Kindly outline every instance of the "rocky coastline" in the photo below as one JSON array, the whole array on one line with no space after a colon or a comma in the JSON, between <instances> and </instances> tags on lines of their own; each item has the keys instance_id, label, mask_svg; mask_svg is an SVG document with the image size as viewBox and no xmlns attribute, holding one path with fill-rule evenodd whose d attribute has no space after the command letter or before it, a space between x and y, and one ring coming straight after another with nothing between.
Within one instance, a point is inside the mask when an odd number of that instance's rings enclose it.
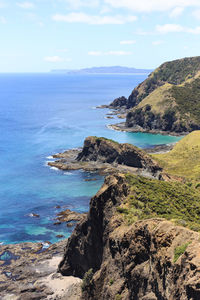
<instances>
[{"instance_id":1,"label":"rocky coastline","mask_svg":"<svg viewBox=\"0 0 200 300\"><path fill-rule=\"evenodd\" d=\"M81 284L82 280L72 276L68 277L64 277L57 272L58 265L63 257L65 244L67 243L67 240L63 240L55 244L45 243L32 243L30 242L18 244L2 245L0 247L0 263L1 267L0 282L0 299L5 300L11 299L14 300L50 299L63 300L67 299L70 300L79 300L81 293Z\"/></svg>"},{"instance_id":2,"label":"rocky coastline","mask_svg":"<svg viewBox=\"0 0 200 300\"><path fill-rule=\"evenodd\" d=\"M148 129L145 129L138 125L136 125L132 127L128 127L125 122L121 122L116 124L108 125L108 128L119 131L130 132L138 132L154 134L168 135L175 136L184 136L188 134L190 133L188 132L181 132L181 133L170 131L165 131L153 129L152 130Z\"/></svg>"},{"instance_id":3,"label":"rocky coastline","mask_svg":"<svg viewBox=\"0 0 200 300\"><path fill-rule=\"evenodd\" d=\"M64 249L67 242L63 235L59 235L58 238L63 239L59 242L52 244L48 241L44 242L26 242L18 244L12 244L0 245L0 265L1 269L0 276L0 299L5 300L15 300L48 299L52 300L56 299L61 300L79 300L81 293L81 286L82 280L71 276L66 278L57 272L58 266L64 254ZM66 223L66 227L74 227L78 222L83 221L86 217L87 213L79 213L66 209L59 212L53 221L55 226L58 226L62 223ZM38 215L33 213L33 217L41 217Z\"/></svg>"},{"instance_id":4,"label":"rocky coastline","mask_svg":"<svg viewBox=\"0 0 200 300\"><path fill-rule=\"evenodd\" d=\"M75 150L70 150L52 156L59 159L53 162L48 162L48 166L55 167L61 170L75 170L82 169L86 171L98 172L99 174L104 175L112 174L121 172L122 173L126 173L128 172L140 175L151 177L159 178L162 170L154 160L144 151L132 145L128 144L120 144L114 141L105 138L89 137L85 139L83 148Z\"/></svg>"},{"instance_id":5,"label":"rocky coastline","mask_svg":"<svg viewBox=\"0 0 200 300\"><path fill-rule=\"evenodd\" d=\"M106 177L103 185L90 202L89 213L82 214L66 209L57 213L54 222L55 227L65 222L68 227L76 226L70 238L53 244L47 241L43 243L25 243L9 245L0 245L0 300L31 300L35 299L64 300L169 300L173 299L184 300L200 300L200 257L199 253L200 245L199 231L200 225L200 208L199 183L192 187L192 182L186 182L177 177L166 174L157 162L148 153L163 153L171 150L174 145L162 145L142 150L132 145L119 143L105 138L87 137L82 148L69 150L53 155L54 161L48 162L49 167L55 167L61 170L77 170L82 169L89 172L96 172ZM109 105L103 105L97 108L108 108L113 110L105 118L112 119L114 114L121 119L126 118L126 122L110 125L110 129L129 132L143 132L147 133L180 136L188 134L188 130L198 129L199 123L193 123L193 111L189 117L181 119L180 114L171 110L166 106L160 114L152 110L158 109L145 102L145 98L152 100L151 96L156 94L156 90L171 92L170 102L173 108L179 106L184 111L185 107L178 97L177 91L184 90L180 85L187 81L187 75L196 76L200 68L200 58L193 58L179 61L178 66L198 66L191 74L180 73L178 78L174 78L174 66L178 61L164 64L154 72L142 83L136 87L128 98L122 96L116 99ZM31 213L30 217L39 218L39 214ZM144 106L135 109L143 101ZM188 84L195 82L199 78L195 78ZM173 89L169 89L169 84L174 85ZM164 92L161 96L168 94Z\"/></svg>"}]
</instances>

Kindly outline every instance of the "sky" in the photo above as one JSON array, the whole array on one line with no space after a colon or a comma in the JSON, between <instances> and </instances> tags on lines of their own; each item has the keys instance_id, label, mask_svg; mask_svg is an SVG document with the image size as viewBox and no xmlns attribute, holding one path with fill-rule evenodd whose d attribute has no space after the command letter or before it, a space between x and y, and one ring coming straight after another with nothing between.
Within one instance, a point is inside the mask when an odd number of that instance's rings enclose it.
<instances>
[{"instance_id":1,"label":"sky","mask_svg":"<svg viewBox=\"0 0 200 300\"><path fill-rule=\"evenodd\" d=\"M0 0L0 72L48 72L53 69L76 69L97 66L114 66L118 65L139 68L146 68L153 69L159 66L162 62L184 57L200 55L200 0L31 0L24 1L16 0Z\"/></svg>"}]
</instances>

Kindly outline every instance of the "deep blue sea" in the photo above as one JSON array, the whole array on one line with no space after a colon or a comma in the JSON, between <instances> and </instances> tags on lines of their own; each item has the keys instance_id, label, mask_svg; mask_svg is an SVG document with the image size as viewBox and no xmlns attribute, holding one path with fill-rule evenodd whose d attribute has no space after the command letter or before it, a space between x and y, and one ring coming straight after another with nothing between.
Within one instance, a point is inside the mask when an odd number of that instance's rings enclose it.
<instances>
[{"instance_id":1,"label":"deep blue sea","mask_svg":"<svg viewBox=\"0 0 200 300\"><path fill-rule=\"evenodd\" d=\"M90 197L95 194L103 182L103 177L83 171L76 171L64 172L49 168L46 164L50 155L64 150L82 146L85 137L91 135L102 136L122 142L128 142L140 147L174 142L181 138L176 137L138 133L131 133L119 132L108 129L106 125L119 122L119 119L105 119L105 114L109 111L104 109L95 109L96 105L108 104L115 98L123 95L128 96L136 85L145 79L146 75L76 75L54 74L0 74L0 81L0 207L0 242L7 243L17 243L27 241L46 241L55 242L59 239L55 235L63 235L67 238L73 231L64 224L57 226L53 225L57 212L67 208L77 211L84 212L88 210ZM40 214L39 218L30 217L31 213ZM86 179L96 177L97 181L84 181ZM57 209L58 204L61 208Z\"/></svg>"}]
</instances>

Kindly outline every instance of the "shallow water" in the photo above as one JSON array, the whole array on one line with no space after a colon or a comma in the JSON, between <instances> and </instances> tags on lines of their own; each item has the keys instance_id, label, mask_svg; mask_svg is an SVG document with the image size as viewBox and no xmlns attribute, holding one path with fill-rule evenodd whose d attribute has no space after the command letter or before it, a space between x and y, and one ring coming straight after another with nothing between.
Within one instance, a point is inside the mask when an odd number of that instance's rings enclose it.
<instances>
[{"instance_id":1,"label":"shallow water","mask_svg":"<svg viewBox=\"0 0 200 300\"><path fill-rule=\"evenodd\" d=\"M90 197L95 194L103 182L103 178L95 174L80 171L64 172L49 168L46 164L51 154L72 148L82 146L85 137L90 135L103 136L122 142L128 142L140 147L145 147L157 144L162 144L174 142L181 138L169 136L156 135L141 133L131 133L119 132L108 129L106 125L119 122L119 118L111 119L105 119L105 114L108 110L94 108L98 105L107 104L117 97L123 95L128 96L132 90L137 84L145 79L145 75L87 75L43 74L0 74L0 102L1 106L0 115L0 162L1 166L0 173L0 242L9 243L15 243L27 241L49 241L54 242L59 239L55 236L59 234L69 237L73 228L68 228L63 224L56 227L53 223L57 213L65 208L83 212L87 211ZM39 214L40 218L29 217L31 213ZM96 178L96 181L84 181L89 178ZM59 205L61 209L55 209Z\"/></svg>"}]
</instances>

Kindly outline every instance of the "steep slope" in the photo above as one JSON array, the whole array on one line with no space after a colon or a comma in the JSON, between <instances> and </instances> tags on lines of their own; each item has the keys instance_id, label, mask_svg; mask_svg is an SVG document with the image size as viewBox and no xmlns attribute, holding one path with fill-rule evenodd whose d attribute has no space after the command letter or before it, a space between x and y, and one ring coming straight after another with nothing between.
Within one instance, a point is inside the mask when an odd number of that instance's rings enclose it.
<instances>
[{"instance_id":1,"label":"steep slope","mask_svg":"<svg viewBox=\"0 0 200 300\"><path fill-rule=\"evenodd\" d=\"M140 102L137 107L127 114L126 125L130 127L138 125L145 129L150 130L154 130L171 131L179 133L184 132L189 132L193 130L200 129L200 74L198 73L193 79L189 79L180 85L173 85L168 83L156 89L149 95Z\"/></svg>"},{"instance_id":2,"label":"steep slope","mask_svg":"<svg viewBox=\"0 0 200 300\"><path fill-rule=\"evenodd\" d=\"M175 85L181 84L185 81L195 76L200 70L200 56L195 57L190 57L163 63L163 64L152 72L147 79L137 86L132 92L127 101L127 108L131 108L135 106L157 88L167 83ZM118 107L120 103L116 103Z\"/></svg>"},{"instance_id":3,"label":"steep slope","mask_svg":"<svg viewBox=\"0 0 200 300\"><path fill-rule=\"evenodd\" d=\"M179 224L192 226L199 231L200 215L200 197L199 193L186 185L171 183L131 176L114 175L106 178L105 182L100 191L91 200L89 213L87 219L78 225L67 243L64 257L58 268L63 275L73 275L84 278L82 288L82 299L98 300L109 299L113 300L124 299L145 300L200 299L200 282L199 233L176 225L171 222L159 218L160 216L170 219L176 220ZM147 219L149 212L153 219Z\"/></svg>"},{"instance_id":4,"label":"steep slope","mask_svg":"<svg viewBox=\"0 0 200 300\"><path fill-rule=\"evenodd\" d=\"M126 120L126 128L134 128L149 131L166 131L178 133L189 132L195 130L200 129L200 57L191 57L164 63L152 73L150 75L147 79L136 87L128 99L123 99L123 101L116 101L117 99L111 103L110 107L118 108L122 105L129 109Z\"/></svg>"},{"instance_id":5,"label":"steep slope","mask_svg":"<svg viewBox=\"0 0 200 300\"><path fill-rule=\"evenodd\" d=\"M168 174L180 176L189 180L200 181L200 131L194 131L188 135L178 142L170 152L162 154L156 154L152 155L154 159L158 161L159 165L161 165Z\"/></svg>"}]
</instances>

